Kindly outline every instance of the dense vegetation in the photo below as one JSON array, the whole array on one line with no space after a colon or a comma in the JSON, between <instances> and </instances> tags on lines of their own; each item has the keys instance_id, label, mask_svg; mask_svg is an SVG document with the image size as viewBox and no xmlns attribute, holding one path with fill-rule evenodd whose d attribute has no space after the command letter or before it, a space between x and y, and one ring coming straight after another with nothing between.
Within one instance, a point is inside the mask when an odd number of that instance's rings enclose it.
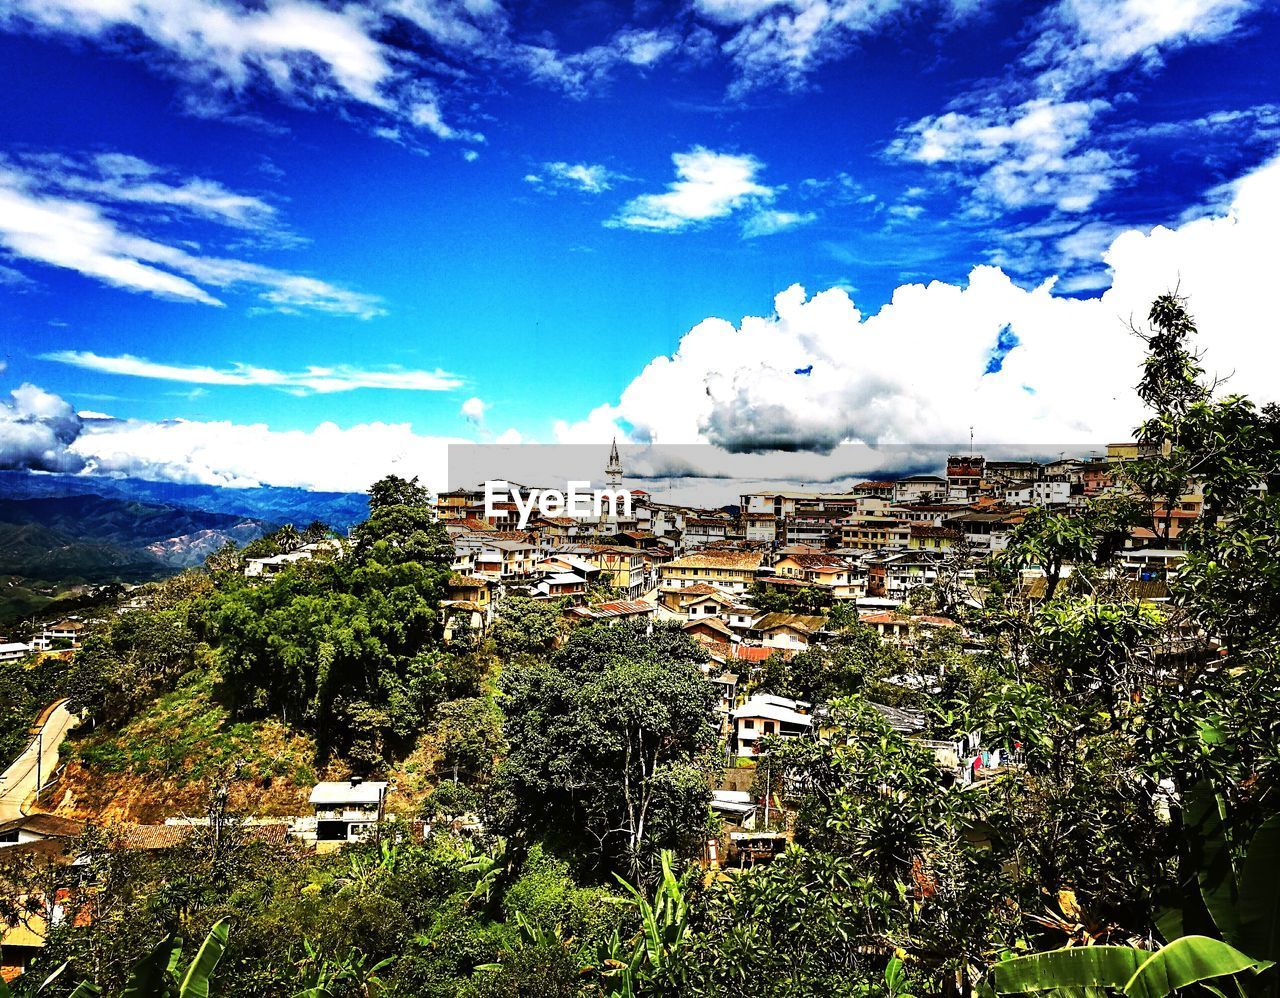
<instances>
[{"instance_id":1,"label":"dense vegetation","mask_svg":"<svg viewBox=\"0 0 1280 998\"><path fill-rule=\"evenodd\" d=\"M827 739L767 742L756 786L790 816L795 842L781 858L742 873L707 877L692 860L716 827L706 803L718 763L699 648L677 630L595 626L565 634L555 607L510 599L486 641L445 650L438 640L449 545L415 484L391 478L377 486L348 558L297 565L266 586L245 583L232 550L141 615L127 614L85 645L69 683L107 726L124 724L154 698L203 676L232 723L274 717L314 736L319 757L376 772L429 741L432 790L417 812L434 824L425 841L394 833L326 857L256 836L225 810L227 774L211 776L211 827L178 849L152 855L117 850L103 831L85 840L84 889L65 901L93 907L89 924L63 922L31 978L69 961L65 978L121 989L130 967L168 932L195 945L224 916L233 920L214 990L237 995L555 995L910 995L1040 991L1085 997L1115 991L1157 997L1210 980L1214 995L1275 993L1280 945L1280 645L1280 413L1205 387L1184 302L1166 295L1151 308L1150 353L1137 390L1152 412L1138 433L1156 455L1134 464L1132 497L1096 501L1077 514L1031 514L972 589L954 572L912 596L914 607L956 613L981 641L978 651L943 631L907 656L842 614L831 642L788 660L772 658L749 687L822 701ZM1166 605L1144 604L1105 570L1123 525L1165 509L1196 480L1206 512L1181 539L1188 553ZM941 778L932 752L892 729L875 703L923 711L931 738L981 731L986 745L1017 748L1021 764L971 788ZM11 904L51 873L35 865L5 872ZM1020 568L1042 568L1047 584L1033 599L1020 583Z\"/></svg>"}]
</instances>

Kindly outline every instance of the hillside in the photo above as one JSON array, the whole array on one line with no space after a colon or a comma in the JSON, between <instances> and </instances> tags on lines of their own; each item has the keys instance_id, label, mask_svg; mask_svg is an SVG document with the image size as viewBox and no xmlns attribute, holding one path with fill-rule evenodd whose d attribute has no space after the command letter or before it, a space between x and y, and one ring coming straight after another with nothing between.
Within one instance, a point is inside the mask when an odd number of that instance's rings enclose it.
<instances>
[{"instance_id":1,"label":"hillside","mask_svg":"<svg viewBox=\"0 0 1280 998\"><path fill-rule=\"evenodd\" d=\"M231 790L231 809L262 816L306 814L308 794L317 778L313 765L315 741L276 720L231 724L226 709L214 702L208 673L192 672L171 693L164 694L119 729L77 733L68 745L66 771L52 798L52 810L59 814L103 822L118 821L157 822L176 814L198 814L206 807L211 780L240 770Z\"/></svg>"}]
</instances>

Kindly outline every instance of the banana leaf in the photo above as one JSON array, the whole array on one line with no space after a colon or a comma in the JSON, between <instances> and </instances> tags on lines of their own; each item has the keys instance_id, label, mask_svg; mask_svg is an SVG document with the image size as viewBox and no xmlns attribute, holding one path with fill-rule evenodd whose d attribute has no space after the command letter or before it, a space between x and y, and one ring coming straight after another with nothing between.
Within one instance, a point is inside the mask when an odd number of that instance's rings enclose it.
<instances>
[{"instance_id":1,"label":"banana leaf","mask_svg":"<svg viewBox=\"0 0 1280 998\"><path fill-rule=\"evenodd\" d=\"M179 993L179 998L208 998L211 977L226 948L230 927L229 920L224 918L215 923L206 937L183 978Z\"/></svg>"},{"instance_id":2,"label":"banana leaf","mask_svg":"<svg viewBox=\"0 0 1280 998\"><path fill-rule=\"evenodd\" d=\"M1002 994L1105 988L1122 991L1131 998L1164 998L1175 990L1194 983L1244 971L1260 972L1271 966L1271 962L1252 958L1221 941L1202 936L1186 936L1155 952L1120 946L1105 946L1068 948L1019 958L998 964L993 970L995 989Z\"/></svg>"},{"instance_id":3,"label":"banana leaf","mask_svg":"<svg viewBox=\"0 0 1280 998\"><path fill-rule=\"evenodd\" d=\"M1280 961L1280 814L1264 822L1251 841L1241 872L1238 907L1238 940L1233 940L1246 952L1259 959Z\"/></svg>"},{"instance_id":4,"label":"banana leaf","mask_svg":"<svg viewBox=\"0 0 1280 998\"><path fill-rule=\"evenodd\" d=\"M121 998L154 998L171 994L175 989L177 968L182 956L182 943L171 934L160 941L150 954L133 966Z\"/></svg>"}]
</instances>

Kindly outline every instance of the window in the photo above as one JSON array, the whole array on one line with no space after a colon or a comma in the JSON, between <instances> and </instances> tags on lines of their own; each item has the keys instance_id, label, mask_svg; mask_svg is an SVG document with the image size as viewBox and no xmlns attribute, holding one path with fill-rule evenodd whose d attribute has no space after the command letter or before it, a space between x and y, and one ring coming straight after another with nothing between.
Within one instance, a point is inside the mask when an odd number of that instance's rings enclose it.
<instances>
[{"instance_id":1,"label":"window","mask_svg":"<svg viewBox=\"0 0 1280 998\"><path fill-rule=\"evenodd\" d=\"M770 721L766 721L764 724L764 730L765 734L773 734L775 730L775 726L774 722Z\"/></svg>"},{"instance_id":2,"label":"window","mask_svg":"<svg viewBox=\"0 0 1280 998\"><path fill-rule=\"evenodd\" d=\"M745 730L754 730L755 725L753 719L743 719L743 726Z\"/></svg>"}]
</instances>

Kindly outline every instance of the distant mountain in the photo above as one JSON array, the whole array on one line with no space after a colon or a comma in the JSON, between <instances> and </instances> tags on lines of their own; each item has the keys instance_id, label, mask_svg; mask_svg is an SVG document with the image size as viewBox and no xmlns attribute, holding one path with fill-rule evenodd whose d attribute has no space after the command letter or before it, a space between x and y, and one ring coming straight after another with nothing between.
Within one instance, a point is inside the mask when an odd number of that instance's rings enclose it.
<instances>
[{"instance_id":1,"label":"distant mountain","mask_svg":"<svg viewBox=\"0 0 1280 998\"><path fill-rule=\"evenodd\" d=\"M207 553L231 539L243 544L270 529L268 523L231 514L188 509L122 498L88 494L19 499L0 499L0 573L54 582L141 581L202 562Z\"/></svg>"},{"instance_id":2,"label":"distant mountain","mask_svg":"<svg viewBox=\"0 0 1280 998\"><path fill-rule=\"evenodd\" d=\"M205 485L156 482L135 479L46 474L21 471L0 471L0 498L18 499L73 496L92 494L110 498L128 499L183 509L227 514L264 521L273 526L291 522L300 528L315 520L319 520L342 532L368 516L367 496L361 493L314 492L301 489L281 487L237 489Z\"/></svg>"}]
</instances>

